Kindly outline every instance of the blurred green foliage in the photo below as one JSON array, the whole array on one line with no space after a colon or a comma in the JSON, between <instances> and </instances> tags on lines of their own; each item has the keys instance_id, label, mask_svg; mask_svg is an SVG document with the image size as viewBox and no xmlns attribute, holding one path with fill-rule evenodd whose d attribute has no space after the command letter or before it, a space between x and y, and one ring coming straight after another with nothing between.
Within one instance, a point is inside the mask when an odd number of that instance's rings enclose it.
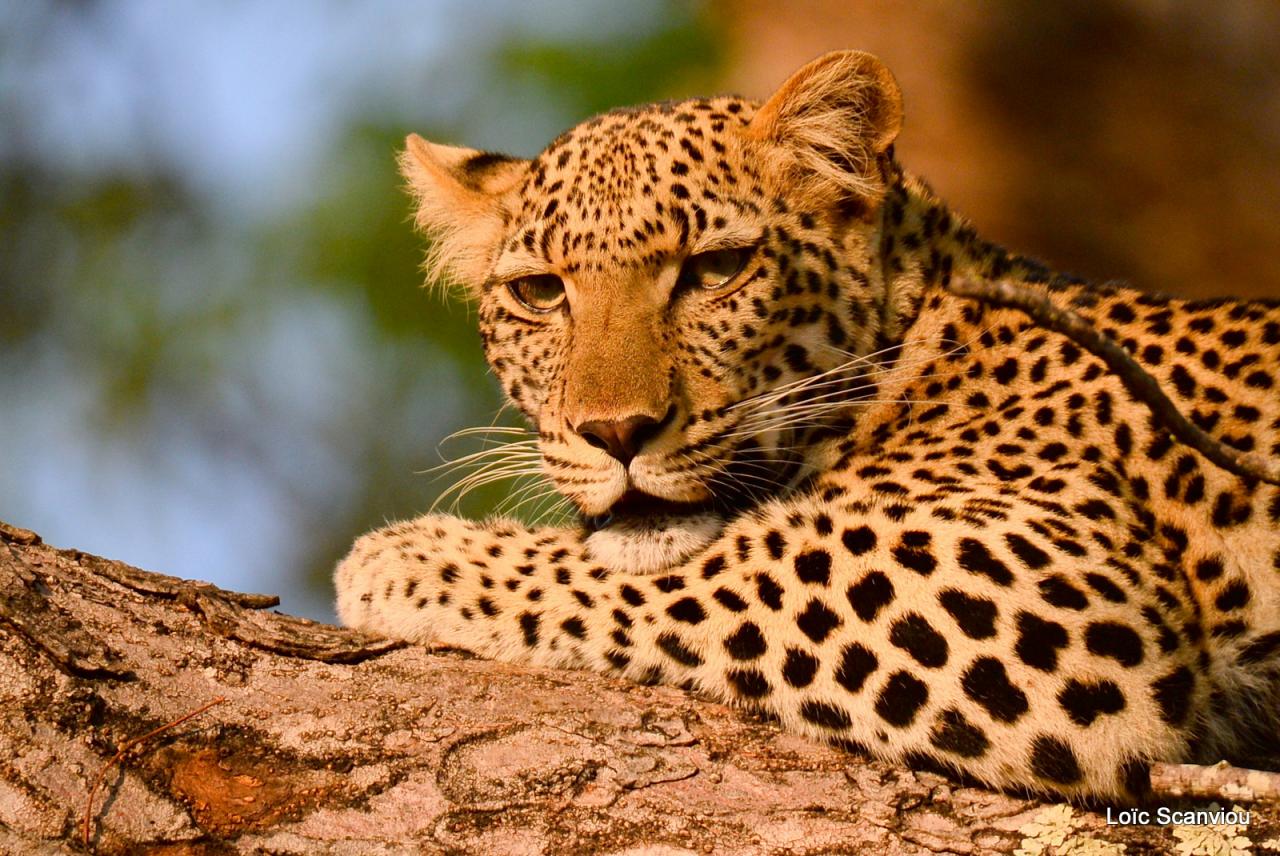
<instances>
[{"instance_id":1,"label":"blurred green foliage","mask_svg":"<svg viewBox=\"0 0 1280 856\"><path fill-rule=\"evenodd\" d=\"M535 81L546 91L568 99L578 116L583 117L616 107L646 102L679 95L675 88L717 67L721 60L722 39L697 17L675 17L672 23L644 37L620 43L573 44L528 41L512 42L499 51L497 65L503 74L512 78ZM690 90L685 95L700 94Z\"/></svg>"}]
</instances>

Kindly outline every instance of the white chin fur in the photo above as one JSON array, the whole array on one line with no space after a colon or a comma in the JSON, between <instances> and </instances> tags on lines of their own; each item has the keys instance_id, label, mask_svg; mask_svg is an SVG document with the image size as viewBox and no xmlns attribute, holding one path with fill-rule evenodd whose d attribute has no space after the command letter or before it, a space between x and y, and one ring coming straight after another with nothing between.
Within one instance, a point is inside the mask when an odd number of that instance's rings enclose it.
<instances>
[{"instance_id":1,"label":"white chin fur","mask_svg":"<svg viewBox=\"0 0 1280 856\"><path fill-rule=\"evenodd\" d=\"M718 536L725 522L718 514L707 512L698 514L674 516L660 515L616 520L607 527L588 536L586 544L592 560L613 571L640 574L654 573L671 568L702 550Z\"/></svg>"}]
</instances>

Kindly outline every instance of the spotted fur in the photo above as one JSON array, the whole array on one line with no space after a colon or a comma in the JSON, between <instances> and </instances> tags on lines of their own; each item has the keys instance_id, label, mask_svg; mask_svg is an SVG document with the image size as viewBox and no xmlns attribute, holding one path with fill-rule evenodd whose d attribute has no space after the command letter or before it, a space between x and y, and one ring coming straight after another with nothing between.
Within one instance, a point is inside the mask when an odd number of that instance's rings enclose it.
<instances>
[{"instance_id":1,"label":"spotted fur","mask_svg":"<svg viewBox=\"0 0 1280 856\"><path fill-rule=\"evenodd\" d=\"M338 611L346 624L406 639L447 643L505 660L594 670L691 686L776 715L787 728L879 756L952 768L988 783L1078 796L1139 798L1148 761L1231 758L1246 764L1275 749L1280 690L1280 489L1236 478L1179 444L1095 357L1019 314L948 295L950 277L1013 278L1086 316L1132 353L1197 425L1232 447L1280 455L1280 304L1174 300L1066 278L984 241L892 157L902 107L894 79L872 56L851 52L828 55L803 68L763 105L730 96L612 111L573 128L530 162L410 140L403 162L425 228L435 236L435 272L461 282L475 299L487 357L504 390L538 432L544 473L583 514L582 527L544 528L431 514L363 536L337 570ZM724 265L745 260L726 282L690 283L688 273ZM546 312L520 302L522 281L550 296Z\"/></svg>"}]
</instances>

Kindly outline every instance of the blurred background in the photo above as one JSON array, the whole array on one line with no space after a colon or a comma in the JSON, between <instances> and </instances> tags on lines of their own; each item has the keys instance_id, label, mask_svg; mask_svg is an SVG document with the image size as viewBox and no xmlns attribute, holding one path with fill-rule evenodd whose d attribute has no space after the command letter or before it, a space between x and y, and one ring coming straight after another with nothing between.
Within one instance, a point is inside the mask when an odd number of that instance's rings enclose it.
<instances>
[{"instance_id":1,"label":"blurred background","mask_svg":"<svg viewBox=\"0 0 1280 856\"><path fill-rule=\"evenodd\" d=\"M0 4L0 520L37 530L50 542L233 588L281 593L284 611L331 620L329 570L359 532L425 510L447 483L423 471L476 446L442 439L455 430L504 420L467 310L419 287L423 241L412 233L393 155L405 133L530 156L567 126L610 106L727 90L762 98L800 64L828 49L855 46L879 54L898 75L908 106L898 155L991 238L1076 273L1178 295L1280 297L1280 3L1264 0L1187 4L1156 0L926 2L570 0L398 0L198 3L193 0L26 0ZM462 510L483 515L505 496L500 488L473 492Z\"/></svg>"}]
</instances>

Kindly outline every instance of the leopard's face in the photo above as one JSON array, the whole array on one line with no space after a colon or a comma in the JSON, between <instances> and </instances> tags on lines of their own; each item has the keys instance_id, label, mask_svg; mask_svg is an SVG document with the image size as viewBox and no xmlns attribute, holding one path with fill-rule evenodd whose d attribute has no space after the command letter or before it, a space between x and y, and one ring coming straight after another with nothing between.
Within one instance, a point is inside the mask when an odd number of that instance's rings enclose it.
<instances>
[{"instance_id":1,"label":"leopard's face","mask_svg":"<svg viewBox=\"0 0 1280 856\"><path fill-rule=\"evenodd\" d=\"M799 380L840 366L868 350L872 304L866 273L847 262L848 229L838 215L793 198L754 156L759 146L744 133L755 110L742 100L720 98L608 115L568 133L532 162L492 274L481 291L479 318L487 355L503 387L538 429L546 473L585 515L602 515L647 495L647 510L739 503L779 492L799 432L795 426L820 420L788 419L770 395Z\"/></svg>"},{"instance_id":2,"label":"leopard's face","mask_svg":"<svg viewBox=\"0 0 1280 856\"><path fill-rule=\"evenodd\" d=\"M812 433L837 419L836 394L862 388L857 362L873 348L880 317L876 195L891 134L819 146L822 158L835 159L846 184L813 174L791 122L812 120L779 94L762 107L738 98L696 100L607 113L570 130L531 162L411 141L404 165L421 201L420 222L436 234L441 263L472 286L486 355L504 390L538 431L544 473L595 527L645 539L673 528L698 540L715 535L715 521L780 493L797 474ZM840 103L842 125L875 124L875 108ZM663 560L678 560L681 549L669 548Z\"/></svg>"}]
</instances>

